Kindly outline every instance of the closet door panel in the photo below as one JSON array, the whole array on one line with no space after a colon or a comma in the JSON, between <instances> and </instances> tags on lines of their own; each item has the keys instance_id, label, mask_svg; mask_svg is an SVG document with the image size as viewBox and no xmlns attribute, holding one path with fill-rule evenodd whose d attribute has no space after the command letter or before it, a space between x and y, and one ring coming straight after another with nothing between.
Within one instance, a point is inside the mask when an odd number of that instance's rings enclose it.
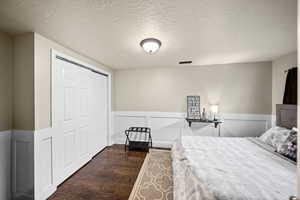
<instances>
[{"instance_id":1,"label":"closet door panel","mask_svg":"<svg viewBox=\"0 0 300 200\"><path fill-rule=\"evenodd\" d=\"M53 134L55 169L55 184L61 183L85 164L97 153L107 145L108 122L107 81L107 77L93 72L89 70L60 59L56 59L53 66L53 100L52 104L53 108L53 129L55 130Z\"/></svg>"},{"instance_id":2,"label":"closet door panel","mask_svg":"<svg viewBox=\"0 0 300 200\"><path fill-rule=\"evenodd\" d=\"M65 111L65 105L68 101L65 97L66 90L63 86L64 80L64 62L58 59L54 59L52 66L52 118L53 140L53 152L54 174L54 181L56 185L60 184L63 180L64 158L64 144L63 131L64 133L63 126L63 122L68 119L72 117L72 111ZM67 93L71 93L68 90Z\"/></svg>"},{"instance_id":3,"label":"closet door panel","mask_svg":"<svg viewBox=\"0 0 300 200\"><path fill-rule=\"evenodd\" d=\"M96 82L95 80L94 73L91 72L90 74L91 82L91 93L93 94L91 99L90 100L91 107L93 107L93 109L91 109L91 114L89 119L90 123L90 131L91 129L89 140L89 151L92 156L94 156L96 152L96 133L94 120L96 116L95 112L96 113L94 105L95 105L97 100L95 92L96 91L95 86Z\"/></svg>"},{"instance_id":4,"label":"closet door panel","mask_svg":"<svg viewBox=\"0 0 300 200\"><path fill-rule=\"evenodd\" d=\"M80 166L86 163L91 157L89 150L88 152L88 147L89 137L91 137L91 131L90 114L91 116L90 109L91 111L90 99L93 98L91 91L91 83L90 70L87 70L79 67L79 82L78 86L79 96L79 107L78 109L79 113L78 117L79 117L78 122L79 142L78 146L79 154L79 164Z\"/></svg>"},{"instance_id":5,"label":"closet door panel","mask_svg":"<svg viewBox=\"0 0 300 200\"><path fill-rule=\"evenodd\" d=\"M62 125L63 131L63 141L62 145L63 155L63 178L67 178L70 175L76 170L77 166L78 148L77 148L79 140L78 137L78 106L79 100L78 102L79 92L78 88L79 82L79 72L77 67L72 64L63 61L63 79L64 97L64 101L63 108L64 116Z\"/></svg>"},{"instance_id":6,"label":"closet door panel","mask_svg":"<svg viewBox=\"0 0 300 200\"><path fill-rule=\"evenodd\" d=\"M90 112L90 79L89 75L90 71L79 67L73 64L61 60L57 60L56 69L55 68L57 78L54 79L55 92L54 97L56 98L54 101L59 109L54 108L56 120L54 124L56 128L55 139L55 149L57 161L57 170L59 175L58 182L60 182L64 180L85 164L85 163L92 158L88 151L90 131L90 124L89 120Z\"/></svg>"},{"instance_id":7,"label":"closet door panel","mask_svg":"<svg viewBox=\"0 0 300 200\"><path fill-rule=\"evenodd\" d=\"M82 159L83 158L89 153L88 148L88 144L89 146L88 141L89 131L87 129L89 128L85 127L81 127L79 131L79 140L81 141L80 144L79 151L80 149L79 154L79 155Z\"/></svg>"},{"instance_id":8,"label":"closet door panel","mask_svg":"<svg viewBox=\"0 0 300 200\"><path fill-rule=\"evenodd\" d=\"M93 106L92 113L91 121L92 123L92 150L91 150L93 155L94 155L100 151L105 147L107 146L107 116L108 118L107 111L107 77L96 73L92 73L94 74L91 74L93 83L92 88L93 97L91 105Z\"/></svg>"},{"instance_id":9,"label":"closet door panel","mask_svg":"<svg viewBox=\"0 0 300 200\"><path fill-rule=\"evenodd\" d=\"M99 122L101 122L99 125L99 139L98 148L101 150L107 146L108 136L108 124L107 117L108 119L108 114L107 89L107 77L105 76L99 76L99 84L101 92L99 98L99 112L98 114L99 118Z\"/></svg>"},{"instance_id":10,"label":"closet door panel","mask_svg":"<svg viewBox=\"0 0 300 200\"><path fill-rule=\"evenodd\" d=\"M72 130L64 132L64 154L63 152L64 158L64 168L67 169L70 167L71 167L75 160L75 149L76 145L75 138L76 137L75 130Z\"/></svg>"}]
</instances>

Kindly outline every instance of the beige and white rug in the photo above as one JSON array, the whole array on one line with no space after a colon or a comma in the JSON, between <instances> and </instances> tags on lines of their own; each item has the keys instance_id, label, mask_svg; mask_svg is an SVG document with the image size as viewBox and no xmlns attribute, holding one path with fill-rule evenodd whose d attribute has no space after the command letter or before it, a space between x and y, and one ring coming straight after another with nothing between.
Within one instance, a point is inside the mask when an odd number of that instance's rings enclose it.
<instances>
[{"instance_id":1,"label":"beige and white rug","mask_svg":"<svg viewBox=\"0 0 300 200\"><path fill-rule=\"evenodd\" d=\"M145 158L144 162L134 186L129 198L129 200L173 200L173 184L172 169L171 152L166 150L153 150L152 148Z\"/></svg>"}]
</instances>

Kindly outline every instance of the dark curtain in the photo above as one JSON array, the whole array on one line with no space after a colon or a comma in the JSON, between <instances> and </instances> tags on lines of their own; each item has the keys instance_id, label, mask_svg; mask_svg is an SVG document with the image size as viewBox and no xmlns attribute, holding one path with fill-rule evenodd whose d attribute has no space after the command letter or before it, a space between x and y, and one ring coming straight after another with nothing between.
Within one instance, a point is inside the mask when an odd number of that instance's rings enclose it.
<instances>
[{"instance_id":1,"label":"dark curtain","mask_svg":"<svg viewBox=\"0 0 300 200\"><path fill-rule=\"evenodd\" d=\"M288 70L288 74L287 75L285 89L283 101L283 104L297 104L297 67L296 67Z\"/></svg>"}]
</instances>

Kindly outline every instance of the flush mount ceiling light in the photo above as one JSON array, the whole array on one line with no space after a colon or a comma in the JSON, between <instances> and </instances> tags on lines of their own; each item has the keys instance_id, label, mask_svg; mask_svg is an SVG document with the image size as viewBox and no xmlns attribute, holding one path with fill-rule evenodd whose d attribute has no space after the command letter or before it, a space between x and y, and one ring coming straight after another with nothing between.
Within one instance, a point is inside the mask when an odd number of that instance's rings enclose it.
<instances>
[{"instance_id":1,"label":"flush mount ceiling light","mask_svg":"<svg viewBox=\"0 0 300 200\"><path fill-rule=\"evenodd\" d=\"M158 51L161 45L161 41L157 39L153 38L149 38L142 40L140 43L140 45L144 50L145 51L150 54L153 54Z\"/></svg>"}]
</instances>

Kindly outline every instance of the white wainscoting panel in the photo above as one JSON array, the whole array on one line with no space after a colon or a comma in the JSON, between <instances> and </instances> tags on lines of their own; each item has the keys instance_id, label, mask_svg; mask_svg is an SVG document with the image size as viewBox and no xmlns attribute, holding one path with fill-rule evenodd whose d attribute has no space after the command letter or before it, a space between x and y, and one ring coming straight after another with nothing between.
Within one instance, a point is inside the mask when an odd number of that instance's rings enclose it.
<instances>
[{"instance_id":1,"label":"white wainscoting panel","mask_svg":"<svg viewBox=\"0 0 300 200\"><path fill-rule=\"evenodd\" d=\"M272 121L271 123L273 128L274 127L276 126L276 115L272 115L272 120L271 118Z\"/></svg>"},{"instance_id":2,"label":"white wainscoting panel","mask_svg":"<svg viewBox=\"0 0 300 200\"><path fill-rule=\"evenodd\" d=\"M158 147L171 147L172 143L182 135L212 136L218 136L220 130L220 135L224 137L255 137L259 136L268 129L271 125L272 118L271 115L236 114L225 114L218 116L223 122L219 128L215 128L213 124L193 123L192 127L188 127L188 124L185 119L185 113L155 112L114 112L114 133L112 138L115 144L116 143L124 144L125 141L124 130L132 126L146 126L151 128L151 130L153 141L153 146Z\"/></svg>"},{"instance_id":3,"label":"white wainscoting panel","mask_svg":"<svg viewBox=\"0 0 300 200\"><path fill-rule=\"evenodd\" d=\"M35 148L34 155L34 193L35 199L41 200L46 199L56 190L55 177L54 178L55 170L55 165L54 148L54 144L53 129L49 128L38 130L34 132L34 150Z\"/></svg>"},{"instance_id":4,"label":"white wainscoting panel","mask_svg":"<svg viewBox=\"0 0 300 200\"><path fill-rule=\"evenodd\" d=\"M9 130L5 131L1 131L0 134L0 160L1 158L0 167L0 199L11 199L11 132L12 131Z\"/></svg>"},{"instance_id":5,"label":"white wainscoting panel","mask_svg":"<svg viewBox=\"0 0 300 200\"><path fill-rule=\"evenodd\" d=\"M44 200L48 198L56 189L55 179L54 174L55 160L53 150L54 152L53 143L54 145L53 130L50 128L35 131L17 130L13 130L12 135L12 189L13 199L32 200L32 199L39 200Z\"/></svg>"},{"instance_id":6,"label":"white wainscoting panel","mask_svg":"<svg viewBox=\"0 0 300 200\"><path fill-rule=\"evenodd\" d=\"M154 147L168 147L171 145L170 142L172 143L173 140L180 137L182 129L185 125L183 118L179 117L172 117L172 116L168 118L161 116L162 117L156 116L152 116L146 119L150 120L149 121L149 127L151 127L151 133Z\"/></svg>"},{"instance_id":7,"label":"white wainscoting panel","mask_svg":"<svg viewBox=\"0 0 300 200\"><path fill-rule=\"evenodd\" d=\"M132 126L147 126L147 120L145 116L134 115L130 115L128 112L128 115L122 115L122 117L119 117L115 116L113 124L114 126L113 130L114 130L113 136L112 134L111 136L111 140L115 142L113 143L124 143L125 141L125 139L124 130Z\"/></svg>"},{"instance_id":8,"label":"white wainscoting panel","mask_svg":"<svg viewBox=\"0 0 300 200\"><path fill-rule=\"evenodd\" d=\"M50 195L56 191L58 185L61 184L64 179L62 179L62 172L59 166L60 166L63 161L61 159L61 153L66 147L67 149L67 144L63 145L60 145L62 141L60 139L57 135L61 133L58 129L52 128L46 128L34 132L34 200L46 200ZM88 159L84 161L78 161L78 169L88 162L92 157L94 151L88 151L89 155ZM90 146L89 144L85 147L79 145L79 148L84 149ZM98 149L97 153L102 149ZM82 151L85 152L86 150Z\"/></svg>"},{"instance_id":9,"label":"white wainscoting panel","mask_svg":"<svg viewBox=\"0 0 300 200\"><path fill-rule=\"evenodd\" d=\"M12 191L14 199L22 199L26 200L29 199L33 199L34 187L34 131L20 130L13 130L12 139Z\"/></svg>"}]
</instances>

